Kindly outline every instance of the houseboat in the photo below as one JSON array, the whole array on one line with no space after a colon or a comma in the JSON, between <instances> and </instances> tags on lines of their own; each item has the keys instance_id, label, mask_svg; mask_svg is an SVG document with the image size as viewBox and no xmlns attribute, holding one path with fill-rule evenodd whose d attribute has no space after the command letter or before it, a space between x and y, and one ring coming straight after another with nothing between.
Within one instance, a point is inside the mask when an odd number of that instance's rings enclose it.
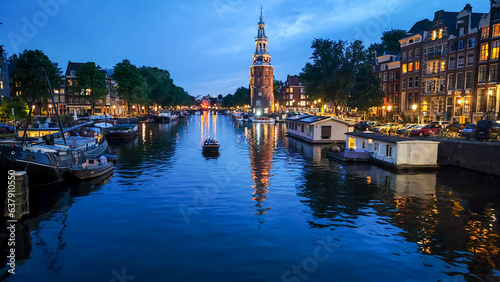
<instances>
[{"instance_id":1,"label":"houseboat","mask_svg":"<svg viewBox=\"0 0 500 282\"><path fill-rule=\"evenodd\" d=\"M289 117L286 119L287 127L287 135L312 143L332 143L345 142L345 133L353 132L354 128L347 122L330 117L324 116L299 115Z\"/></svg>"},{"instance_id":2,"label":"houseboat","mask_svg":"<svg viewBox=\"0 0 500 282\"><path fill-rule=\"evenodd\" d=\"M156 116L155 117L155 121L160 123L169 122L173 120L177 119L177 115L172 113L172 112L164 110L160 110Z\"/></svg>"},{"instance_id":3,"label":"houseboat","mask_svg":"<svg viewBox=\"0 0 500 282\"><path fill-rule=\"evenodd\" d=\"M275 119L270 117L250 117L249 120L250 122L255 123L260 123L273 124L275 123Z\"/></svg>"},{"instance_id":4,"label":"houseboat","mask_svg":"<svg viewBox=\"0 0 500 282\"><path fill-rule=\"evenodd\" d=\"M347 150L363 149L369 152L371 156L371 160L397 169L418 168L433 168L437 167L438 148L439 142L433 141L412 139L403 137L386 135L366 132L350 132L346 134L346 146Z\"/></svg>"},{"instance_id":5,"label":"houseboat","mask_svg":"<svg viewBox=\"0 0 500 282\"><path fill-rule=\"evenodd\" d=\"M86 160L86 162L76 166L72 167L69 171L70 174L77 178L81 180L89 179L99 177L108 173L113 170L113 164L107 162L107 158L105 156L101 156L101 157L97 159L91 158Z\"/></svg>"}]
</instances>

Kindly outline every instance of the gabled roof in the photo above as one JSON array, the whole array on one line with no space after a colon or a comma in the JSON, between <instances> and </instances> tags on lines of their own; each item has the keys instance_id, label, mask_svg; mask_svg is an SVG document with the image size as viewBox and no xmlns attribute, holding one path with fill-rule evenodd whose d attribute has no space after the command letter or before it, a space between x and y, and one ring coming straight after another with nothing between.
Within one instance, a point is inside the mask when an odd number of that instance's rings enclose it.
<instances>
[{"instance_id":1,"label":"gabled roof","mask_svg":"<svg viewBox=\"0 0 500 282\"><path fill-rule=\"evenodd\" d=\"M85 63L78 63L69 61L68 64L68 66L65 75L70 77L71 71L75 71L75 72L79 70Z\"/></svg>"},{"instance_id":2,"label":"gabled roof","mask_svg":"<svg viewBox=\"0 0 500 282\"><path fill-rule=\"evenodd\" d=\"M430 20L426 19L424 19L414 24L414 26L406 33L409 34L413 35L415 34L422 33L425 31L429 30L431 27L432 23Z\"/></svg>"}]
</instances>

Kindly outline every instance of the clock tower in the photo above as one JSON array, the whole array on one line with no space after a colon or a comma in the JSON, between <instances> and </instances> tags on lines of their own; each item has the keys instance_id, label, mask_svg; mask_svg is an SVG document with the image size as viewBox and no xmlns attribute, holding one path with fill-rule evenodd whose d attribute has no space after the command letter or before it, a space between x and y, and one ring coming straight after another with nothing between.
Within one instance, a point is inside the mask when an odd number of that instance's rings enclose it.
<instances>
[{"instance_id":1,"label":"clock tower","mask_svg":"<svg viewBox=\"0 0 500 282\"><path fill-rule=\"evenodd\" d=\"M261 10L260 20L258 24L258 34L255 40L256 49L253 55L253 64L250 68L251 72L250 89L252 113L257 116L267 115L274 112L273 74L273 67L271 64L271 57L268 51L268 39L265 33L265 24L263 20L262 7Z\"/></svg>"}]
</instances>

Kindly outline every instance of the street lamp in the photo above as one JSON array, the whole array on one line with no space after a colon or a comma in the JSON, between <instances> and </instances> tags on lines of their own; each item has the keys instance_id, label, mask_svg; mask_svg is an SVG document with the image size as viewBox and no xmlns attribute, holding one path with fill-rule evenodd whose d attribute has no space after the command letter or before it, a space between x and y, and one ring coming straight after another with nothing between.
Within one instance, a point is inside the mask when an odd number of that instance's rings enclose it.
<instances>
[{"instance_id":1,"label":"street lamp","mask_svg":"<svg viewBox=\"0 0 500 282\"><path fill-rule=\"evenodd\" d=\"M49 104L48 118L49 117L50 119L50 113L52 108L52 104Z\"/></svg>"},{"instance_id":2,"label":"street lamp","mask_svg":"<svg viewBox=\"0 0 500 282\"><path fill-rule=\"evenodd\" d=\"M414 120L414 114L417 108L417 105L415 104L414 103L411 107L413 111L412 112L412 122L411 120L412 124Z\"/></svg>"}]
</instances>

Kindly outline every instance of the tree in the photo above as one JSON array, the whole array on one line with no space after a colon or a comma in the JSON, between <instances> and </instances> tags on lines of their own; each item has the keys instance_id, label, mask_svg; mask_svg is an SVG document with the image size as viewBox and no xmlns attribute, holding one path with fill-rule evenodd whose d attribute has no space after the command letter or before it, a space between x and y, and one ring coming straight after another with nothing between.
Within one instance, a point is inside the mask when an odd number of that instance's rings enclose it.
<instances>
[{"instance_id":1,"label":"tree","mask_svg":"<svg viewBox=\"0 0 500 282\"><path fill-rule=\"evenodd\" d=\"M147 84L149 91L148 101L159 104L163 106L170 106L175 103L175 99L173 91L174 86L173 81L170 77L170 73L168 71L160 69L156 67L146 67L144 66L140 68L140 72Z\"/></svg>"},{"instance_id":2,"label":"tree","mask_svg":"<svg viewBox=\"0 0 500 282\"><path fill-rule=\"evenodd\" d=\"M130 112L130 105L135 104L142 104L146 103L149 95L149 90L146 81L139 70L136 66L130 63L130 61L125 59L114 67L113 79L117 80L118 86L118 93L121 99L128 103L129 110Z\"/></svg>"},{"instance_id":3,"label":"tree","mask_svg":"<svg viewBox=\"0 0 500 282\"><path fill-rule=\"evenodd\" d=\"M372 107L377 106L382 106L385 95L384 91L380 87L381 82L379 77L374 73L373 68L369 63L365 63L359 67L356 74L354 83L350 89L349 94L349 101L348 105L361 111L368 111Z\"/></svg>"},{"instance_id":4,"label":"tree","mask_svg":"<svg viewBox=\"0 0 500 282\"><path fill-rule=\"evenodd\" d=\"M92 115L94 114L95 110L95 105L96 101L104 99L108 93L105 73L100 70L95 64L94 62L86 62L76 73L76 82L75 87L79 93L89 91L91 101Z\"/></svg>"},{"instance_id":5,"label":"tree","mask_svg":"<svg viewBox=\"0 0 500 282\"><path fill-rule=\"evenodd\" d=\"M370 53L376 50L378 55L382 55L385 51L394 52L400 52L401 50L399 40L407 36L405 30L397 29L391 29L393 30L383 32L381 39L381 43L372 43L368 49Z\"/></svg>"},{"instance_id":6,"label":"tree","mask_svg":"<svg viewBox=\"0 0 500 282\"><path fill-rule=\"evenodd\" d=\"M311 58L313 62L308 62L302 70L300 77L306 87L306 90L313 100L319 98L326 102L332 103L333 109L337 114L338 106L346 104L348 97L348 92L354 81L354 76L358 67L367 61L368 55L361 41L355 41L349 45L347 41L334 41L326 39L315 39L312 44L313 53Z\"/></svg>"},{"instance_id":7,"label":"tree","mask_svg":"<svg viewBox=\"0 0 500 282\"><path fill-rule=\"evenodd\" d=\"M283 84L283 82L274 78L273 79L273 86L274 100L276 101L280 100L280 96L279 89Z\"/></svg>"},{"instance_id":8,"label":"tree","mask_svg":"<svg viewBox=\"0 0 500 282\"><path fill-rule=\"evenodd\" d=\"M9 59L15 67L10 77L12 84L17 85L16 88L20 90L24 99L33 106L37 101L39 105L38 109L40 114L42 113L42 106L50 96L49 88L45 74L45 72L51 85L59 85L60 81L61 71L58 67L57 63L53 63L41 50L25 50L24 52L18 55L14 55Z\"/></svg>"},{"instance_id":9,"label":"tree","mask_svg":"<svg viewBox=\"0 0 500 282\"><path fill-rule=\"evenodd\" d=\"M2 102L0 106L0 118L2 119L9 120L13 120L14 118L12 115L12 108L14 108L15 119L18 120L24 119L26 118L29 111L29 108L27 104L19 97L15 96L13 97L5 97L2 101Z\"/></svg>"}]
</instances>

